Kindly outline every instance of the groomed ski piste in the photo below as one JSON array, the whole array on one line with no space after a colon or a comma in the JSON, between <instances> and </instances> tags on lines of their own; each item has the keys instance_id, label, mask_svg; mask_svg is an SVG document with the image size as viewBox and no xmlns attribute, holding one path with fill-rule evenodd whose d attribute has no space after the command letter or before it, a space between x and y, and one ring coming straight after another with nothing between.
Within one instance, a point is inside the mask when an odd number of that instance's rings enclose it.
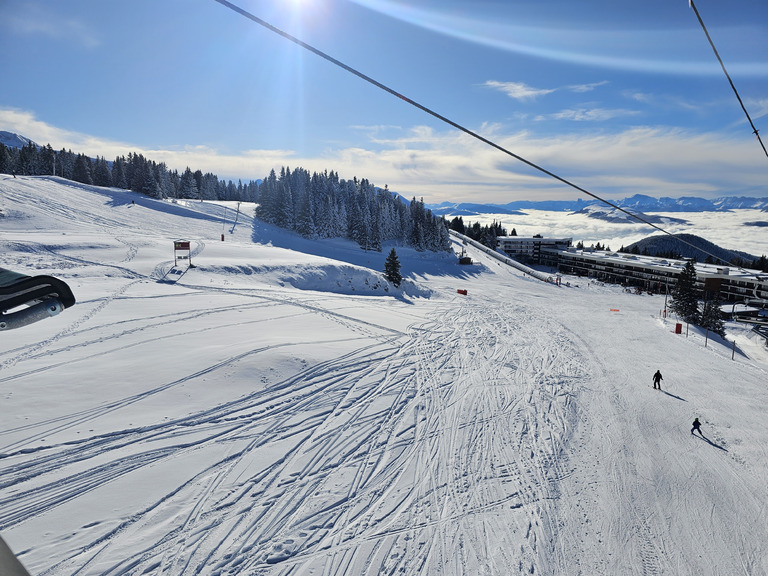
<instances>
[{"instance_id":1,"label":"groomed ski piste","mask_svg":"<svg viewBox=\"0 0 768 576\"><path fill-rule=\"evenodd\" d=\"M253 220L253 207L229 205L159 201L124 191L85 186L55 178L0 176L0 266L28 275L52 274L68 282L78 303L55 318L0 335L0 534L32 575L492 575L759 575L768 573L768 352L745 328L727 326L735 345L700 333L674 334L675 318L662 319L663 296L629 294L616 287L566 277L561 287L535 280L467 246L474 265L459 266L454 255L437 256L396 247L407 282L399 289L387 284L381 273L388 250L370 254L345 241L311 242ZM190 239L192 263L174 261L173 240ZM689 433L694 417L700 418L705 439ZM655 370L663 372L662 391L651 388Z\"/></svg>"}]
</instances>

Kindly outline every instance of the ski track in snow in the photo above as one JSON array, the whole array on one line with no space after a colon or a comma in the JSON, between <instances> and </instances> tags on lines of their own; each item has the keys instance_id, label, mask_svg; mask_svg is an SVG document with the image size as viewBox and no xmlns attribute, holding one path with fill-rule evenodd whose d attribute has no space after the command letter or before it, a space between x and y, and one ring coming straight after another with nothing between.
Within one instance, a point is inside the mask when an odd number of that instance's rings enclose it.
<instances>
[{"instance_id":1,"label":"ski track in snow","mask_svg":"<svg viewBox=\"0 0 768 576\"><path fill-rule=\"evenodd\" d=\"M518 307L514 316L488 311L487 303L463 299L441 305L427 324L412 326L407 335L386 334L383 342L319 365L259 393L180 420L35 449L36 457L3 468L0 529L6 529L123 476L213 444L227 447L220 458L170 494L44 573L66 574L78 566L97 566L103 574L143 573L157 569L171 573L205 570L212 574L269 569L274 566L287 573L299 563L329 573L411 573L429 570L459 574L478 569L498 571L512 559L528 572L548 563L553 527L542 523L556 494L557 478L567 473L559 463L573 418L572 385L582 374L565 332L540 334L526 318L543 315ZM31 428L23 445L101 416L200 375L196 373L139 395ZM134 537L148 525L165 524L179 500L195 502L194 509L149 543L141 557L110 564L124 538ZM186 321L192 312L144 319L139 327L124 327L109 338L119 345L105 353L125 352L118 342L134 330L149 332L152 325ZM260 449L285 442L285 455L260 468ZM14 461L31 451L6 444L4 459ZM68 346L53 350L49 343L47 369L57 366L55 356L72 351ZM211 373L246 356L264 351L256 349L205 369ZM354 319L310 306L310 310L352 325ZM30 376L31 372L20 372L7 380ZM493 558L502 550L496 567Z\"/></svg>"},{"instance_id":2,"label":"ski track in snow","mask_svg":"<svg viewBox=\"0 0 768 576\"><path fill-rule=\"evenodd\" d=\"M609 300L592 298L599 287L565 290L531 280L469 249L485 276L464 296L455 295L456 277L430 277L435 293L429 300L386 302L237 282L221 284L161 257L148 260L144 252L163 254L130 229L134 210L125 194L115 192L108 209L92 208L85 230L101 252L33 239L3 241L8 254L110 278L95 298L80 300L54 334L30 343L22 338L0 351L0 385L6 397L54 380L62 372L83 374L122 362L115 375L128 381L37 419L13 418L0 429L0 532L25 535L28 548L17 551L42 576L377 574L566 574L679 575L768 573L765 464L742 456L738 438L698 390L669 371L679 359L695 353L689 380L760 381L765 369L692 348L690 340L669 336L642 298L618 294L628 317L599 310ZM44 217L78 226L83 214L58 197L62 184L53 179L22 179L7 186L6 202L31 203ZM658 358L639 360L631 355L640 338L660 340L654 353L667 359L663 393L638 383ZM141 354L185 342L192 348L184 357L142 371ZM709 439L691 438L672 419L689 420L688 413L701 416ZM204 258L215 247L195 238L192 258ZM174 230L186 230L161 213L149 215ZM202 215L209 226L208 237L216 237L222 222ZM240 387L218 392L235 373ZM764 434L747 441L748 447L764 446ZM162 418L162 403L182 403ZM392 318L370 312L381 305ZM217 348L221 334L232 335Z\"/></svg>"},{"instance_id":3,"label":"ski track in snow","mask_svg":"<svg viewBox=\"0 0 768 576\"><path fill-rule=\"evenodd\" d=\"M552 540L552 527L540 523L562 471L557 467L572 417L570 387L579 370L564 336L537 335L525 318L535 316L519 306L514 317L496 313L489 318L487 303L458 300L435 311L433 320L399 337L388 334L386 342L336 359L259 393L180 420L35 449L36 458L4 466L1 529L9 528L122 476L213 443L228 446L225 455L158 502L45 572L66 573L78 565L94 566L106 574L141 573L160 567L173 573L204 568L214 574L235 570L260 570L280 562L288 572L298 563L314 565L326 572L393 573L433 569L458 574L481 567L496 571L489 563L492 536L527 570L534 571ZM196 502L194 510L168 533L158 535L141 558L114 565L102 564L100 559L115 556L123 539L164 517L179 498ZM30 428L23 445L122 408L197 376L199 372L130 398ZM259 462L261 446L286 439L287 454L268 466L243 473L241 461ZM118 342L134 330L149 332L152 324L183 323L193 312L143 320L139 327L118 329L111 337L119 346L104 353L124 353ZM48 343L46 370L57 367L56 355L72 351L68 345L53 351ZM31 451L6 444L4 458L13 462ZM499 520L501 507L515 509L515 523ZM253 350L206 369L211 372L260 350ZM321 310L350 327L353 319ZM29 351L14 357L14 363L35 356ZM239 551L218 556L220 549L231 549L234 541ZM20 372L4 381L28 376L34 372Z\"/></svg>"}]
</instances>

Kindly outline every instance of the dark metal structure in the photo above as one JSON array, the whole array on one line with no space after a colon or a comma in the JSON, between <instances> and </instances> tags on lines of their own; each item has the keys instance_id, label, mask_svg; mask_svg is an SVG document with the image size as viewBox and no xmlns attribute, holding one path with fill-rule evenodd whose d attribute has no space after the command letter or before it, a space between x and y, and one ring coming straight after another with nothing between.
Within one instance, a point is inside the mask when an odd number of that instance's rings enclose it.
<instances>
[{"instance_id":1,"label":"dark metal structure","mask_svg":"<svg viewBox=\"0 0 768 576\"><path fill-rule=\"evenodd\" d=\"M69 286L63 281L54 277L45 275L35 276L29 276L0 268L0 332L25 326L55 315L75 304L76 300Z\"/></svg>"}]
</instances>

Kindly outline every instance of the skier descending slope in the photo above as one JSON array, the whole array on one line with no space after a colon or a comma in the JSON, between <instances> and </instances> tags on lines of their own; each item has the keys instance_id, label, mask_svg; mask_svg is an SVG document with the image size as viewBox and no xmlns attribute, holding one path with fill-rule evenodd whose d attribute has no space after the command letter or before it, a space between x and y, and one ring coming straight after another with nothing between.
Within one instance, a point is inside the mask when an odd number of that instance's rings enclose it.
<instances>
[{"instance_id":1,"label":"skier descending slope","mask_svg":"<svg viewBox=\"0 0 768 576\"><path fill-rule=\"evenodd\" d=\"M701 424L697 416L693 421L692 425L691 434L694 434L694 431L698 431L701 436L704 437L702 432L700 428Z\"/></svg>"}]
</instances>

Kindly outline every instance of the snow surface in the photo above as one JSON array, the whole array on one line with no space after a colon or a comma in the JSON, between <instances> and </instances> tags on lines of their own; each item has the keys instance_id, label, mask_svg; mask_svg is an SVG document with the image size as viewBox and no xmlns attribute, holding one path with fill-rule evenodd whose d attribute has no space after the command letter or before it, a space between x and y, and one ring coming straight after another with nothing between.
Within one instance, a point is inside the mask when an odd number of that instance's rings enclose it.
<instances>
[{"instance_id":1,"label":"snow surface","mask_svg":"<svg viewBox=\"0 0 768 576\"><path fill-rule=\"evenodd\" d=\"M250 207L219 204L161 202L123 191L83 186L55 178L0 177L0 266L29 274L53 274L69 282L79 302L55 318L0 335L0 533L34 575L540 574L751 575L768 574L768 429L768 351L741 326L727 327L737 346L696 332L674 334L674 319L662 319L663 297L629 294L616 287L570 278L560 287L534 280L468 247L474 266L459 266L454 259L397 248L408 282L403 290L388 285L381 274L386 253L364 253L348 242L311 242L255 222ZM193 268L173 263L172 240L191 239ZM706 440L689 434L692 418L699 417ZM652 390L651 376L661 369L663 391Z\"/></svg>"}]
</instances>

